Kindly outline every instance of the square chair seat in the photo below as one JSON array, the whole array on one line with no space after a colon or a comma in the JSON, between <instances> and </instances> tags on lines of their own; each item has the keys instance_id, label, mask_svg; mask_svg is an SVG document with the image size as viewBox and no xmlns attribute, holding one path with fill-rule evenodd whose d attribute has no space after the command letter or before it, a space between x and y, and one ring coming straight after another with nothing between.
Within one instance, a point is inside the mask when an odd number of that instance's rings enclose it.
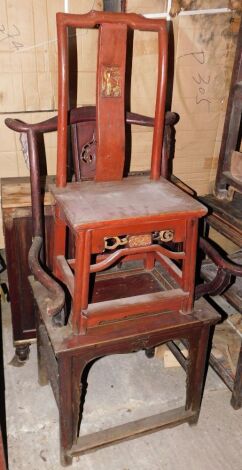
<instances>
[{"instance_id":1,"label":"square chair seat","mask_svg":"<svg viewBox=\"0 0 242 470\"><path fill-rule=\"evenodd\" d=\"M72 183L68 183L65 187L57 187L51 184L49 188L52 193L57 204L60 208L69 224L76 229L85 229L100 226L111 221L122 221L131 219L150 218L167 218L165 217L187 218L192 216L201 217L207 213L207 209L203 205L162 177L157 181L152 180L145 176L131 176L118 181L104 182L88 181Z\"/></svg>"}]
</instances>

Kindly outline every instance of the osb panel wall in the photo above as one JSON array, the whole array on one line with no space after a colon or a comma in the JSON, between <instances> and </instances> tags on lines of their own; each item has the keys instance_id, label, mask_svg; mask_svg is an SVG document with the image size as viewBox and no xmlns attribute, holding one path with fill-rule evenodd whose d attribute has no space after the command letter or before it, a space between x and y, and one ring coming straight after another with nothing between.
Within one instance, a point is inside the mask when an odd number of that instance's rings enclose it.
<instances>
[{"instance_id":1,"label":"osb panel wall","mask_svg":"<svg viewBox=\"0 0 242 470\"><path fill-rule=\"evenodd\" d=\"M167 0L148 0L150 1L144 0L126 0L126 8L127 12L133 12L141 14L145 14L156 13L166 12L167 8Z\"/></svg>"},{"instance_id":2,"label":"osb panel wall","mask_svg":"<svg viewBox=\"0 0 242 470\"><path fill-rule=\"evenodd\" d=\"M177 127L176 144L176 153L173 166L175 174L201 194L205 193L212 189L216 171L219 147L223 126L236 42L236 36L231 27L231 14L220 14L218 15L202 15L186 17L180 17L176 20L177 36L174 86L172 107L180 116L180 121Z\"/></svg>"},{"instance_id":3,"label":"osb panel wall","mask_svg":"<svg viewBox=\"0 0 242 470\"><path fill-rule=\"evenodd\" d=\"M38 122L54 115L57 105L57 54L56 31L56 11L64 11L64 0L21 0L21 6L19 0L0 0L0 68L1 72L0 87L0 157L1 161L0 170L0 177L27 176L29 172L24 161L18 135L7 129L4 123L6 117L18 118L28 122ZM96 43L96 32L92 33L83 31L82 38L78 37L78 43L83 56L80 81L82 85L78 97L79 102L85 104L94 104L95 90L95 62L94 58ZM103 10L102 0L69 0L69 12L84 13L92 9ZM56 161L56 134L47 134L46 139L48 172L51 174L55 173ZM0 217L0 248L4 245ZM90 89L86 86L91 84Z\"/></svg>"},{"instance_id":4,"label":"osb panel wall","mask_svg":"<svg viewBox=\"0 0 242 470\"><path fill-rule=\"evenodd\" d=\"M172 108L180 114L180 121L177 127L174 173L199 193L204 193L209 190L215 174L224 115L234 51L235 37L230 31L231 13L210 16L180 17L173 20L175 40L175 63L174 92ZM0 68L1 72L0 99L0 133L1 143L0 154L1 158L0 177L23 176L28 175L28 170L24 162L18 136L4 126L4 118L10 115L31 122L38 122L54 115L57 105L57 54L55 12L64 10L64 0L21 0L21 9L18 0L0 0L1 21L0 34ZM153 116L155 92L157 44L153 33L144 34L136 32L134 38L134 53L131 100L131 110ZM97 31L88 31L77 32L78 58L78 86L77 101L79 105L91 104L95 103L95 82ZM132 145L133 159L132 170L148 169L152 138L150 129L133 126L133 141ZM165 12L167 7L166 0L127 0L128 11L143 13ZM69 0L70 12L86 12L93 8L102 10L102 0ZM50 133L46 138L48 169L50 173L55 173L56 145L56 135Z\"/></svg>"},{"instance_id":5,"label":"osb panel wall","mask_svg":"<svg viewBox=\"0 0 242 470\"><path fill-rule=\"evenodd\" d=\"M173 20L173 24L175 43L175 69L173 89L172 109L180 115L180 120L176 128L176 151L173 163L173 172L200 195L211 191L214 183L228 94L237 36L231 26L231 14L227 14L187 16L179 17ZM156 41L152 37L146 42L144 35L136 34L134 41L134 49L136 56L133 67L132 98L132 109L142 113L152 115L154 108L156 65L155 59L156 51ZM152 136L150 130L146 131L143 138L143 131L135 127L133 147L139 157L134 159L134 169L141 169L148 166L147 156L150 152Z\"/></svg>"},{"instance_id":6,"label":"osb panel wall","mask_svg":"<svg viewBox=\"0 0 242 470\"><path fill-rule=\"evenodd\" d=\"M56 11L63 11L64 5L64 0L53 0L49 2L45 0L21 0L21 8L18 0L0 0L1 21L0 34L0 67L1 71L0 112L18 112L56 109L56 76L57 66L56 53L57 49L56 36ZM78 12L83 13L88 11L93 7L97 9L102 9L102 0L69 0L69 6L70 12ZM86 49L88 54L92 49L91 35L85 34ZM91 67L94 72L95 62ZM91 58L95 53L95 49L90 56ZM86 59L86 52L83 59Z\"/></svg>"}]
</instances>

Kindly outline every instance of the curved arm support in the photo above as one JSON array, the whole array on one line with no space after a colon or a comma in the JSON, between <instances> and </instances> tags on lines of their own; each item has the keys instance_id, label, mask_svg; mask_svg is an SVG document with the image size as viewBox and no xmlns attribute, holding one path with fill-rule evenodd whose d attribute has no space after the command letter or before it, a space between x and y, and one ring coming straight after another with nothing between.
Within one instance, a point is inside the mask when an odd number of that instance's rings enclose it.
<instances>
[{"instance_id":1,"label":"curved arm support","mask_svg":"<svg viewBox=\"0 0 242 470\"><path fill-rule=\"evenodd\" d=\"M229 285L231 281L231 275L242 277L242 266L236 264L224 259L218 251L206 240L202 237L200 237L199 242L199 246L206 255L214 262L218 269L216 275L213 280L198 285L195 290L195 298L197 299L204 295L211 295L213 296L221 294Z\"/></svg>"},{"instance_id":2,"label":"curved arm support","mask_svg":"<svg viewBox=\"0 0 242 470\"><path fill-rule=\"evenodd\" d=\"M214 279L208 282L200 284L196 286L195 293L195 300L197 300L201 297L205 295L210 295L214 296L219 295L228 287L231 281L231 275L225 272L223 269L219 268Z\"/></svg>"},{"instance_id":3,"label":"curved arm support","mask_svg":"<svg viewBox=\"0 0 242 470\"><path fill-rule=\"evenodd\" d=\"M43 245L43 241L42 237L34 237L33 242L28 255L29 267L35 278L38 281L47 289L50 295L47 299L47 313L49 316L53 316L60 312L64 305L65 301L65 294L61 286L52 278L44 271L39 262L40 251Z\"/></svg>"},{"instance_id":4,"label":"curved arm support","mask_svg":"<svg viewBox=\"0 0 242 470\"><path fill-rule=\"evenodd\" d=\"M219 252L206 240L202 237L200 237L199 242L199 246L206 255L215 263L218 268L221 268L227 272L227 273L232 275L241 277L242 275L242 265L239 265L227 260L223 258Z\"/></svg>"}]
</instances>

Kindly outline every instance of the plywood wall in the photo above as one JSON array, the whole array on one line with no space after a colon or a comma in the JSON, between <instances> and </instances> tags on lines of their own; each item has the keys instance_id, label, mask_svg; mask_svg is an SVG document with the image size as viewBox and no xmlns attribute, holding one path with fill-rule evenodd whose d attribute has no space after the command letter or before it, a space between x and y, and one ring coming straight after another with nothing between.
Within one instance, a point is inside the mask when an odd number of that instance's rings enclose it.
<instances>
[{"instance_id":1,"label":"plywood wall","mask_svg":"<svg viewBox=\"0 0 242 470\"><path fill-rule=\"evenodd\" d=\"M175 40L175 70L172 109L180 114L180 121L177 127L174 172L178 177L200 194L208 192L212 186L215 174L235 46L236 38L230 27L231 14L210 15L212 16L178 17L172 21ZM19 0L0 0L0 68L1 72L0 85L0 177L23 176L29 175L23 158L18 136L4 126L4 119L9 116L32 122L38 122L54 115L57 107L57 53L55 13L64 10L64 0L21 0L21 9ZM134 53L131 110L152 116L154 109L156 74L156 59L157 45L153 33L145 35L137 31L134 38ZM77 39L79 57L77 66L79 82L77 100L79 105L95 104L95 73L96 65L97 31L89 31L78 32ZM133 170L147 169L149 165L152 137L150 129L133 126ZM167 8L167 0L127 0L128 11L143 13L165 12ZM93 9L102 10L102 0L69 0L69 11L83 13ZM51 174L55 173L56 145L56 135L50 133L46 138L48 169ZM0 247L4 241L0 236Z\"/></svg>"},{"instance_id":2,"label":"plywood wall","mask_svg":"<svg viewBox=\"0 0 242 470\"><path fill-rule=\"evenodd\" d=\"M174 160L174 173L200 194L204 194L212 189L215 176L228 94L236 42L236 36L231 28L231 14L220 14L218 15L203 15L177 18L177 35L175 69L175 75L172 106L180 116L180 121L177 127L176 146L176 156Z\"/></svg>"}]
</instances>

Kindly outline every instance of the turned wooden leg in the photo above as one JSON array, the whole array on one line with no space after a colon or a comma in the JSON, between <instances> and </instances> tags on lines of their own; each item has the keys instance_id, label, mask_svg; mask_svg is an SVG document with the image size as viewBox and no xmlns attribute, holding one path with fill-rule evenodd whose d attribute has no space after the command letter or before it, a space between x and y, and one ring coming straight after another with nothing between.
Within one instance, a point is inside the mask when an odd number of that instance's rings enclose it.
<instances>
[{"instance_id":1,"label":"turned wooden leg","mask_svg":"<svg viewBox=\"0 0 242 470\"><path fill-rule=\"evenodd\" d=\"M236 410L240 409L242 406L242 344L240 350L240 351L238 359L236 372L235 376L234 387L232 395L231 402L232 407Z\"/></svg>"},{"instance_id":2,"label":"turned wooden leg","mask_svg":"<svg viewBox=\"0 0 242 470\"><path fill-rule=\"evenodd\" d=\"M18 345L15 350L16 358L17 356L18 361L22 362L26 362L28 360L29 356L30 348L29 344L20 344L22 345Z\"/></svg>"},{"instance_id":3,"label":"turned wooden leg","mask_svg":"<svg viewBox=\"0 0 242 470\"><path fill-rule=\"evenodd\" d=\"M207 360L207 354L209 335L210 329L207 325L202 328L198 329L197 334L194 330L193 337L188 339L189 349L189 354L187 371L186 404L186 410L190 410L194 412L193 416L188 423L192 424L196 424L199 417L200 409L204 386Z\"/></svg>"},{"instance_id":4,"label":"turned wooden leg","mask_svg":"<svg viewBox=\"0 0 242 470\"><path fill-rule=\"evenodd\" d=\"M59 356L58 360L59 376L59 396L60 446L60 457L62 466L67 466L72 464L72 456L70 455L70 451L78 436L78 427L80 419L80 402L82 395L82 385L81 381L83 372L86 365L86 361L79 357L72 357L64 354Z\"/></svg>"}]
</instances>

